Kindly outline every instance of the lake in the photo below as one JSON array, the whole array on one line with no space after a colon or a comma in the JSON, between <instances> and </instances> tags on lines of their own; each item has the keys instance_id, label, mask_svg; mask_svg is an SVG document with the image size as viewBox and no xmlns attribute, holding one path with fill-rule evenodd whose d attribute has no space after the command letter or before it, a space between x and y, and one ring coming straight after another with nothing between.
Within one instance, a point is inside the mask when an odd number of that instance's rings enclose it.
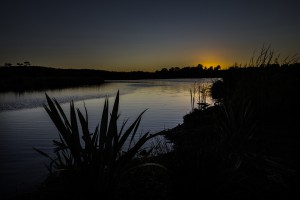
<instances>
[{"instance_id":1,"label":"lake","mask_svg":"<svg viewBox=\"0 0 300 200\"><path fill-rule=\"evenodd\" d=\"M153 133L174 127L183 122L183 116L191 111L191 102L190 89L194 88L195 82L211 84L215 79L169 79L165 80L141 80L119 81L111 81L99 86L94 86L32 92L16 93L11 92L0 94L0 177L1 197L6 197L23 192L43 181L47 176L48 171L44 165L48 164L49 160L45 158L32 149L34 147L49 153L53 152L52 140L58 138L58 132L43 107L43 103L46 103L45 92L51 97L55 98L60 102L64 110L68 113L69 109L69 102L74 99L75 107L80 108L83 112L85 104L87 109L89 118L89 124L92 131L100 121L105 97L109 96L110 112L114 102L115 96L118 90L120 91L120 112L119 124L121 125L124 120L128 119L129 126L143 110L148 109L143 116L139 129L139 133L145 133L149 131ZM210 104L214 103L209 95L206 100Z\"/></svg>"}]
</instances>

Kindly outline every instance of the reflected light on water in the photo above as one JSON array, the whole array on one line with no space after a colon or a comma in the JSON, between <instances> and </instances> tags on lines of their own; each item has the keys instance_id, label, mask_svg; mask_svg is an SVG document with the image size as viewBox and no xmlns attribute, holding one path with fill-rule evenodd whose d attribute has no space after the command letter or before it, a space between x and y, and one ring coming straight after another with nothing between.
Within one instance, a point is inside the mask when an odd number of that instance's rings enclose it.
<instances>
[{"instance_id":1,"label":"reflected light on water","mask_svg":"<svg viewBox=\"0 0 300 200\"><path fill-rule=\"evenodd\" d=\"M56 98L61 104L65 112L69 114L69 101L74 100L75 106L82 110L85 104L88 111L90 127L93 130L100 121L105 96L109 96L110 110L111 111L116 93L120 91L120 111L119 127L127 118L130 125L143 110L148 109L143 116L138 133L145 133L149 131L153 133L174 127L183 122L183 116L191 111L190 98L189 90L194 86L195 81L212 82L210 79L177 79L175 80L150 80L128 81L113 81L97 87L83 87L35 92L26 92L21 94L9 93L0 94L0 155L1 159L0 168L1 179L0 186L5 193L2 196L13 194L16 189L20 190L28 188L44 180L47 174L47 170L43 165L49 161L32 149L33 146L49 153L52 153L52 140L58 138L58 132L41 104L45 103L45 92L51 97ZM207 102L212 104L212 99L208 97Z\"/></svg>"}]
</instances>

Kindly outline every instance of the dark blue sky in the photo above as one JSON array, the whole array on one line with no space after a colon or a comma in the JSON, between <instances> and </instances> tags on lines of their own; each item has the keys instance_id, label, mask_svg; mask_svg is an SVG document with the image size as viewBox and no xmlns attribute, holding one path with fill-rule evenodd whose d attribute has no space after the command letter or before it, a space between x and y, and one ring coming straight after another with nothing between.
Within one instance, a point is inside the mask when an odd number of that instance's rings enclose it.
<instances>
[{"instance_id":1,"label":"dark blue sky","mask_svg":"<svg viewBox=\"0 0 300 200\"><path fill-rule=\"evenodd\" d=\"M195 1L187 0L179 1L149 0L145 1L127 0L118 1L58 0L4 0L1 5L0 20L0 64L7 62L15 63L29 61L34 65L71 68L93 68L118 71L128 71L135 70L152 71L163 67L180 66L194 66L200 63L207 66L220 64L223 68L236 62L245 64L250 58L254 50L259 50L263 44L269 45L283 56L292 55L300 52L300 0L286 0L216 1Z\"/></svg>"}]
</instances>

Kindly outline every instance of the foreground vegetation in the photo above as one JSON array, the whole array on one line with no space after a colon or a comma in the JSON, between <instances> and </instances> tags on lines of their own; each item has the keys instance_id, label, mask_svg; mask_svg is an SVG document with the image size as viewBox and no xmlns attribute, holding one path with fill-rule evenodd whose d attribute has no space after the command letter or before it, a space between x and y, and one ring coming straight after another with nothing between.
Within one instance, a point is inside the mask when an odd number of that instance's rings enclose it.
<instances>
[{"instance_id":1,"label":"foreground vegetation","mask_svg":"<svg viewBox=\"0 0 300 200\"><path fill-rule=\"evenodd\" d=\"M300 197L299 150L299 116L300 110L297 104L299 100L300 65L296 63L278 65L271 60L269 51L265 51L255 62L256 66L240 67L236 66L225 71L221 80L214 83L211 89L212 96L216 100L216 104L212 106L205 106L205 99L194 96L206 91L207 87L199 87L191 90L192 112L184 116L184 123L170 130L166 130L154 135L146 134L126 151L122 147L125 141L130 141L134 136L141 118L142 113L137 119L125 132L117 131L118 107L118 94L109 121L108 103L106 99L100 125L90 134L88 127L88 116L77 110L77 115L82 128L83 138L83 143L79 141L79 133L76 121L76 112L72 102L70 107L71 115L69 121L57 102L47 97L48 104L45 108L61 134L61 140L54 142L56 149L56 157L54 158L38 150L41 154L50 158L51 162L49 179L43 184L37 193L24 197L30 199L91 199L95 198L116 199L180 199L184 198L215 199L296 199ZM175 145L170 150L167 145L157 145L149 149L143 149L143 144L158 135L164 135L166 139ZM199 107L193 105L198 102Z\"/></svg>"},{"instance_id":2,"label":"foreground vegetation","mask_svg":"<svg viewBox=\"0 0 300 200\"><path fill-rule=\"evenodd\" d=\"M150 167L159 168L165 171L165 167L157 163L147 162L142 162L141 158L152 152L151 148L146 149L142 148L144 144L161 133L153 134L146 133L137 140L137 131L143 114L146 110L142 112L126 131L123 132L127 122L124 122L119 132L118 127L119 91L116 96L112 111L109 119L109 103L107 97L105 101L102 116L100 123L91 134L89 128L87 111L85 108L85 116L79 109L75 109L73 102L70 103L70 121L59 104L55 99L52 99L46 94L48 105L44 105L45 109L60 133L59 141L53 140L55 157L52 157L48 154L38 149L34 148L37 152L50 159L50 164L48 168L50 175L48 182L47 180L48 187L54 187L58 190L52 194L47 193L43 198L51 199L55 198L74 199L80 199L91 198L95 196L104 196L109 199L114 199L123 196L122 187L122 179L141 168L148 168ZM80 125L77 123L77 115ZM139 155L143 150L143 156ZM72 190L81 191L78 193ZM81 132L79 129L81 125Z\"/></svg>"},{"instance_id":3,"label":"foreground vegetation","mask_svg":"<svg viewBox=\"0 0 300 200\"><path fill-rule=\"evenodd\" d=\"M172 153L172 163L169 168L173 173L172 186L173 197L194 195L206 199L295 199L300 197L299 156L300 149L299 140L299 118L300 109L296 102L300 100L298 93L300 89L300 65L296 63L280 65L272 60L272 54L266 48L254 62L256 66L240 67L232 67L224 73L223 80L215 82L211 89L212 95L217 101L215 106L204 108L200 107L184 117L184 123L172 130L166 132L168 139L176 144Z\"/></svg>"}]
</instances>

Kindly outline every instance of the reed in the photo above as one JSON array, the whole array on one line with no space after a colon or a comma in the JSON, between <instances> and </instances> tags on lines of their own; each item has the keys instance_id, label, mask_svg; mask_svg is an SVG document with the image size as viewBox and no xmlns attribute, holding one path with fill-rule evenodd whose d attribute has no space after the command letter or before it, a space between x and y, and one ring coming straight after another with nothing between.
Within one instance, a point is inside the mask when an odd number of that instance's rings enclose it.
<instances>
[{"instance_id":1,"label":"reed","mask_svg":"<svg viewBox=\"0 0 300 200\"><path fill-rule=\"evenodd\" d=\"M275 52L275 50L271 48L271 44L266 47L267 46L263 45L258 54L259 55L256 55L256 51L254 51L250 59L248 64L244 65L247 67L266 67L274 65L281 66L286 66L297 63L299 62L300 56L297 54L285 56L282 59L280 54Z\"/></svg>"},{"instance_id":2,"label":"reed","mask_svg":"<svg viewBox=\"0 0 300 200\"><path fill-rule=\"evenodd\" d=\"M211 87L209 83L195 82L194 81L193 88L190 88L190 96L191 106L191 110L192 112L195 108L195 103L199 106L196 108L202 110L208 108L206 107L210 105L206 101Z\"/></svg>"}]
</instances>

